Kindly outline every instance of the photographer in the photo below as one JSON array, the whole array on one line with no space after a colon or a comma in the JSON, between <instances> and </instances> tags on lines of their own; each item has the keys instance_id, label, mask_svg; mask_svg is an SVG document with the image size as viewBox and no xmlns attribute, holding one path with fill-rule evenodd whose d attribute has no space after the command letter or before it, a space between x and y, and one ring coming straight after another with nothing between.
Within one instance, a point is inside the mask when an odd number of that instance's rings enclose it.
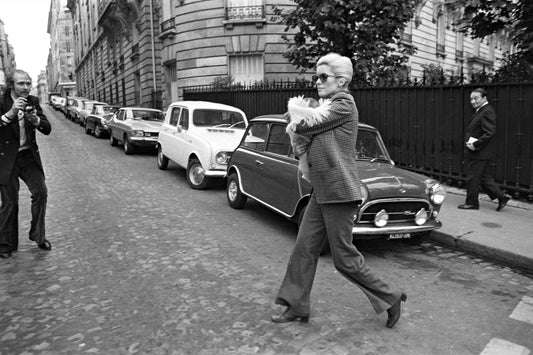
<instances>
[{"instance_id":1,"label":"photographer","mask_svg":"<svg viewBox=\"0 0 533 355\"><path fill-rule=\"evenodd\" d=\"M21 70L15 70L7 79L7 91L0 99L0 242L0 259L8 259L18 247L18 199L20 185L19 178L25 182L31 194L31 211L32 217L29 235L30 240L35 241L39 248L45 250L51 250L51 243L45 239L45 217L47 198L47 189L39 151L36 141L36 129L46 135L50 134L51 126L40 106L38 98L29 94L32 84L29 74Z\"/></svg>"}]
</instances>

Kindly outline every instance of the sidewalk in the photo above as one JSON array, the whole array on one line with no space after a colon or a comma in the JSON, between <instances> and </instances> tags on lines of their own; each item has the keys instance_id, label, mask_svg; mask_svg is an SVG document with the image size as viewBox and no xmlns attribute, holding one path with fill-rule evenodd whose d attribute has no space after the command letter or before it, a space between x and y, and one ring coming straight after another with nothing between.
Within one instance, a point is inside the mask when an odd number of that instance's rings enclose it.
<instances>
[{"instance_id":1,"label":"sidewalk","mask_svg":"<svg viewBox=\"0 0 533 355\"><path fill-rule=\"evenodd\" d=\"M447 196L439 214L439 218L443 224L442 228L433 232L430 238L434 241L483 256L533 273L533 204L512 200L500 212L496 211L497 203L489 200L488 196L480 194L480 210L461 210L456 207L465 201L465 190L447 186Z\"/></svg>"}]
</instances>

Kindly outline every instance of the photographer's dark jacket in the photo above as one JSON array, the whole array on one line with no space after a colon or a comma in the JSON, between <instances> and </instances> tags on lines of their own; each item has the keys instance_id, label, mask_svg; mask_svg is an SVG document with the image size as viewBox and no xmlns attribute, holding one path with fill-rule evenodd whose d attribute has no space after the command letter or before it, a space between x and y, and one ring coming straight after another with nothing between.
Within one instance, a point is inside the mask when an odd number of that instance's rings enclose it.
<instances>
[{"instance_id":1,"label":"photographer's dark jacket","mask_svg":"<svg viewBox=\"0 0 533 355\"><path fill-rule=\"evenodd\" d=\"M0 185L6 185L11 174L20 145L20 129L18 119L16 118L6 125L0 119ZM40 119L39 127L35 127L25 116L25 127L27 143L37 162L41 170L43 170L35 133L36 128L42 133L46 135L50 134L51 130L51 126L43 112L37 97L29 95L28 100L28 105L34 106ZM13 100L11 96L11 92L8 88L3 96L0 96L0 116L8 112L11 108L13 104Z\"/></svg>"}]
</instances>

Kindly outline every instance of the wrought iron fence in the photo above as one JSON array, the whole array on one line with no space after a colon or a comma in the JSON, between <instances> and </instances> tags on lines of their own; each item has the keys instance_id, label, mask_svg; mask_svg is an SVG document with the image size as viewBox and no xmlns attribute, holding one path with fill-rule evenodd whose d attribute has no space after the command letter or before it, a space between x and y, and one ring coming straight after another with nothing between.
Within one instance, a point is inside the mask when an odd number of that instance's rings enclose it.
<instances>
[{"instance_id":1,"label":"wrought iron fence","mask_svg":"<svg viewBox=\"0 0 533 355\"><path fill-rule=\"evenodd\" d=\"M434 177L451 185L462 187L465 181L464 144L465 130L473 114L469 101L470 91L480 85L467 84L432 86L417 85L382 88L360 88L352 90L360 115L360 120L378 128L395 162L400 167ZM500 148L491 166L495 178L501 187L518 198L523 197L533 202L533 83L512 84L484 84L489 100L497 112L497 133L495 138ZM285 112L287 101L291 96L302 95L317 98L316 90L310 82L272 82L245 86L239 85L226 88L215 88L208 86L184 88L184 100L204 100L228 104L242 109L248 117Z\"/></svg>"}]
</instances>

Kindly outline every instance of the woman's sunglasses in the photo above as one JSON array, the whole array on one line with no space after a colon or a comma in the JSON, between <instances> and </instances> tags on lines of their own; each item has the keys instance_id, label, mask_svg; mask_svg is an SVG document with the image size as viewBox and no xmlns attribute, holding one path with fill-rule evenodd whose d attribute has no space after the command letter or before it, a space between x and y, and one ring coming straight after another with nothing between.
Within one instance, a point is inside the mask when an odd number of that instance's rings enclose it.
<instances>
[{"instance_id":1,"label":"woman's sunglasses","mask_svg":"<svg viewBox=\"0 0 533 355\"><path fill-rule=\"evenodd\" d=\"M327 81L329 77L338 77L338 76L326 74L327 73L323 73L319 75L313 75L312 77L312 81L315 82L318 80L320 80L321 83L323 83Z\"/></svg>"}]
</instances>

